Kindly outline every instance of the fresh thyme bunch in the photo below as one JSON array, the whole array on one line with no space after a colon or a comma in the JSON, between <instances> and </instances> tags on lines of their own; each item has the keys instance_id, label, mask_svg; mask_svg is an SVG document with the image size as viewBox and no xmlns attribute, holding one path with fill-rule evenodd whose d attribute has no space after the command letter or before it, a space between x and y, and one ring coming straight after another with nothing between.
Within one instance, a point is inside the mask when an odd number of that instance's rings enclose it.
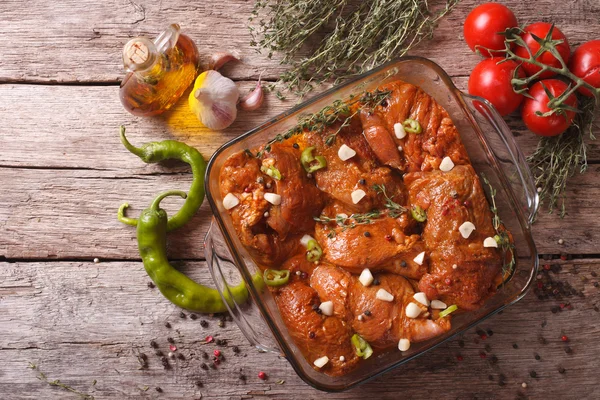
<instances>
[{"instance_id":1,"label":"fresh thyme bunch","mask_svg":"<svg viewBox=\"0 0 600 400\"><path fill-rule=\"evenodd\" d=\"M540 49L533 55L522 36L523 30L519 28L510 28L505 31L505 49L499 52L504 53L506 60L513 60L520 64L524 62L536 65L542 69L538 73L526 78L519 78L516 70L512 82L515 91L529 97L527 91L528 85L536 81L543 72L551 71L572 84L561 96L550 99L548 106L553 113L562 114L570 107L564 103L571 94L577 94L579 107L574 121L567 131L560 135L551 137L542 137L538 143L537 149L528 159L533 171L536 185L542 202L547 202L549 212L553 211L555 207L559 207L561 218L566 214L565 203L565 190L569 178L577 172L584 173L587 168L587 145L584 140L586 134L593 141L593 120L600 104L600 89L594 87L571 72L556 48L563 41L552 39L553 26L544 38L532 36L540 45ZM546 51L550 52L561 64L560 68L553 67L540 62L536 59ZM512 44L527 49L527 57L518 56L511 48ZM592 98L579 95L577 89L584 87L594 94Z\"/></svg>"},{"instance_id":2,"label":"fresh thyme bunch","mask_svg":"<svg viewBox=\"0 0 600 400\"><path fill-rule=\"evenodd\" d=\"M334 77L338 80L370 69L405 53L425 38L430 37L439 19L449 12L459 0L446 0L445 7L433 14L426 0L373 0L360 2L352 7L347 0L257 0L250 19L253 38L251 45L268 52L270 58L274 52L283 53L283 63L290 64L290 69L280 77L280 81L291 91L301 96L312 90L314 85ZM298 54L310 40L316 39L317 46L309 50L308 55L299 59ZM333 23L332 31L326 32L328 23Z\"/></svg>"}]
</instances>

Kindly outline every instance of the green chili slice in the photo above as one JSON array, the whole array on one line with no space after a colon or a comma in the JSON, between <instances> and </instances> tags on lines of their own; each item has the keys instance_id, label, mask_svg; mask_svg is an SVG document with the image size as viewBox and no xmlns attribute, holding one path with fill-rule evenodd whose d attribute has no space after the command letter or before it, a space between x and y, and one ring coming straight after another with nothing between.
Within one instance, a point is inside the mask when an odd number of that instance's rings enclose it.
<instances>
[{"instance_id":1,"label":"green chili slice","mask_svg":"<svg viewBox=\"0 0 600 400\"><path fill-rule=\"evenodd\" d=\"M411 119L406 119L402 124L405 131L409 133L419 134L422 133L422 128L420 124L417 120Z\"/></svg>"},{"instance_id":2,"label":"green chili slice","mask_svg":"<svg viewBox=\"0 0 600 400\"><path fill-rule=\"evenodd\" d=\"M277 180L281 180L281 176L282 177L280 172L276 167L272 166L268 166L268 167L263 165L262 167L261 165L261 171L267 175Z\"/></svg>"},{"instance_id":3,"label":"green chili slice","mask_svg":"<svg viewBox=\"0 0 600 400\"><path fill-rule=\"evenodd\" d=\"M351 339L352 344L355 348L356 355L366 360L374 353L369 343L365 340L358 334L354 334Z\"/></svg>"},{"instance_id":4,"label":"green chili slice","mask_svg":"<svg viewBox=\"0 0 600 400\"><path fill-rule=\"evenodd\" d=\"M455 305L452 305L447 308L439 313L439 317L441 318L445 317L458 309L459 308Z\"/></svg>"},{"instance_id":5,"label":"green chili slice","mask_svg":"<svg viewBox=\"0 0 600 400\"><path fill-rule=\"evenodd\" d=\"M264 271L263 278L265 283L269 286L273 287L277 287L282 286L288 283L290 275L290 270L274 270L268 269Z\"/></svg>"},{"instance_id":6,"label":"green chili slice","mask_svg":"<svg viewBox=\"0 0 600 400\"><path fill-rule=\"evenodd\" d=\"M308 241L307 246L306 259L310 262L314 262L318 261L321 257L323 253L322 249L319 245L317 241L313 239L312 239Z\"/></svg>"},{"instance_id":7,"label":"green chili slice","mask_svg":"<svg viewBox=\"0 0 600 400\"><path fill-rule=\"evenodd\" d=\"M301 154L301 162L304 168L308 173L312 173L327 166L326 159L322 156L314 156L313 153L316 147L307 147Z\"/></svg>"},{"instance_id":8,"label":"green chili slice","mask_svg":"<svg viewBox=\"0 0 600 400\"><path fill-rule=\"evenodd\" d=\"M418 205L414 205L411 209L411 214L413 218L414 219L419 222L423 222L426 221L427 217L426 211L419 206Z\"/></svg>"}]
</instances>

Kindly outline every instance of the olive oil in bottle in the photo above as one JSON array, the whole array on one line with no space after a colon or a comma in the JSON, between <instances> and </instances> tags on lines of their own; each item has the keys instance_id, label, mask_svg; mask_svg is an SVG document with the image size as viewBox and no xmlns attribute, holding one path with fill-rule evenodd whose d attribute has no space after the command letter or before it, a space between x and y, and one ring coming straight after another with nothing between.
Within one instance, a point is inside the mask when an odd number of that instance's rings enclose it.
<instances>
[{"instance_id":1,"label":"olive oil in bottle","mask_svg":"<svg viewBox=\"0 0 600 400\"><path fill-rule=\"evenodd\" d=\"M199 55L195 44L188 36L181 34L179 25L173 23L153 41L147 38L139 37L131 40L124 46L123 55L124 66L128 73L120 85L120 100L127 111L136 116L152 116L157 115L167 110L178 100L193 81L198 73Z\"/></svg>"}]
</instances>

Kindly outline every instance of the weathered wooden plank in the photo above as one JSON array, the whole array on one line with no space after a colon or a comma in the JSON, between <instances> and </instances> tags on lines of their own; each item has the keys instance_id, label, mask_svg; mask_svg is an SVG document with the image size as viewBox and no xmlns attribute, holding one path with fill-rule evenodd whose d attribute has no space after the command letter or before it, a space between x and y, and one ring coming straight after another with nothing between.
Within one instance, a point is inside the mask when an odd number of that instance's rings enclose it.
<instances>
[{"instance_id":1,"label":"weathered wooden plank","mask_svg":"<svg viewBox=\"0 0 600 400\"><path fill-rule=\"evenodd\" d=\"M177 22L196 42L204 56L223 49L237 49L242 55L243 63L226 67L225 71L236 79L256 79L263 70L265 78L274 79L286 68L280 66L278 54L271 60L264 55L257 55L249 45L251 38L246 25L253 5L253 1L216 1L194 2L149 0L127 1L64 1L57 3L49 3L39 0L23 3L16 0L9 0L1 2L0 41L0 81L116 82L122 79L121 50L126 40L139 35L156 36L168 23ZM507 0L505 4L513 10L522 24L543 20L555 22L574 45L600 36L600 26L594 16L600 11L598 3L591 0L583 0L565 3L558 6L555 0L542 0L534 2ZM428 57L440 63L452 75L468 75L476 60L462 39L462 24L469 11L479 2L475 0L463 0L449 17L442 20L433 40L424 43L411 53Z\"/></svg>"},{"instance_id":2,"label":"weathered wooden plank","mask_svg":"<svg viewBox=\"0 0 600 400\"><path fill-rule=\"evenodd\" d=\"M157 193L169 189L187 190L191 181L191 174L153 174L157 167L128 172L125 177L122 171L24 169L16 168L0 168L0 180L2 187L0 194L0 255L12 259L43 259L52 258L91 259L95 257L113 259L138 259L134 228L123 225L116 220L116 210L122 202L127 201L131 204L130 215L135 216L148 205ZM568 193L568 205L569 215L564 219L542 212L533 227L534 237L540 253L597 254L600 241L600 231L595 221L600 220L600 213L597 203L599 193L600 167L594 166L586 175L574 177ZM203 243L211 218L210 210L206 202L199 212L189 224L169 236L171 257L179 259L203 259ZM182 202L177 199L166 199L163 203L168 212L174 213ZM562 237L564 244L556 244Z\"/></svg>"},{"instance_id":3,"label":"weathered wooden plank","mask_svg":"<svg viewBox=\"0 0 600 400\"><path fill-rule=\"evenodd\" d=\"M173 109L156 118L136 118L127 113L120 104L117 87L93 87L18 85L0 85L0 117L3 122L3 130L0 136L0 165L7 166L53 168L78 168L112 170L120 170L123 176L144 165L134 156L129 154L122 146L118 137L118 126L124 123L128 128L128 134L133 144L140 144L148 141L170 139L182 140L199 149L207 160L216 149L224 143L261 124L295 105L294 101L281 101L269 94L262 108L254 112L240 112L233 125L221 132L215 132L202 127L187 107L187 97L180 100ZM517 115L506 119L524 153L529 154L534 150L539 138L527 131ZM600 142L594 140L590 145L588 157L591 162L600 161ZM237 82L243 94L254 88L255 82ZM467 78L454 78L455 82L460 89L466 88ZM597 127L595 133L600 135Z\"/></svg>"},{"instance_id":4,"label":"weathered wooden plank","mask_svg":"<svg viewBox=\"0 0 600 400\"><path fill-rule=\"evenodd\" d=\"M484 341L475 329L373 382L345 393L329 395L317 392L298 378L286 360L269 353L259 353L249 345L232 321L220 329L217 325L218 317L180 318L178 309L162 298L158 291L147 287L148 279L140 262L88 262L0 263L0 350L3 361L0 365L0 399L79 398L36 379L38 372L27 368L31 361L52 380L56 379L96 398L200 398L237 399L257 397L296 399L316 398L345 399L371 398L396 399L399 392L406 398L514 399L520 395L526 398L598 398L597 371L590 366L600 349L598 342L600 314L592 308L600 305L600 291L592 285L597 279L590 274L599 268L600 260L578 260L564 264L561 273L547 273L555 281L568 282L585 295L557 300L539 300L532 294L503 313L480 324L479 328L492 333ZM163 353L168 354L168 337L172 337L186 360L170 360L172 368L165 371L149 343L154 339ZM211 353L218 347L226 359L216 370L203 371L201 351ZM200 282L209 283L210 277L203 263L193 262L184 264L183 269ZM202 345L199 341L209 334L228 341L226 346ZM561 303L571 303L573 309L554 314L550 311ZM148 369L141 369L136 356L144 352L148 357ZM263 382L256 377L260 370L265 371L270 379ZM207 328L200 327L201 318L210 321ZM247 380L245 384L239 379L240 367ZM238 345L241 353L235 356L232 347ZM561 342L561 335L568 335L569 343ZM194 385L198 379L203 383L202 389ZM161 395L154 390L159 385L164 391ZM504 385L499 385L500 374L504 376ZM563 375L558 372L559 366L567 370ZM565 351L567 346L573 350L569 355Z\"/></svg>"}]
</instances>

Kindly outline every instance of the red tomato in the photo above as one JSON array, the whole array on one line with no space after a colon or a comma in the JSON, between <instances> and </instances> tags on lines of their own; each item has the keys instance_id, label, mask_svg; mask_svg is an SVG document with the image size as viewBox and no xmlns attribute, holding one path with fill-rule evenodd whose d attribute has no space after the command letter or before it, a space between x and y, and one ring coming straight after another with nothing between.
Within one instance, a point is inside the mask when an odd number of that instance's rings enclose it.
<instances>
[{"instance_id":1,"label":"red tomato","mask_svg":"<svg viewBox=\"0 0 600 400\"><path fill-rule=\"evenodd\" d=\"M532 34L542 39L546 37L552 25L549 23L538 22L530 25L525 28L522 37L533 55L540 49L540 45L532 36ZM552 40L560 40L564 41L556 46L559 53L564 62L568 64L570 53L570 49L567 38L557 27L554 27L552 34ZM554 57L549 51L544 51L536 60L546 65L553 67L560 68L561 64L559 60ZM528 63L522 63L527 76L531 76L542 69L538 66ZM514 51L516 55L525 58L529 58L529 55L525 47L518 46ZM551 77L556 74L550 71L546 71L537 77L543 79Z\"/></svg>"},{"instance_id":2,"label":"red tomato","mask_svg":"<svg viewBox=\"0 0 600 400\"><path fill-rule=\"evenodd\" d=\"M571 57L569 67L572 73L578 77L583 79L588 83L596 88L600 88L600 40L594 40L583 44L577 48ZM579 88L580 93L591 97L592 93L587 88Z\"/></svg>"},{"instance_id":3,"label":"red tomato","mask_svg":"<svg viewBox=\"0 0 600 400\"><path fill-rule=\"evenodd\" d=\"M512 11L504 5L496 3L485 3L473 9L466 18L463 29L464 36L467 43L471 50L476 51L476 45L484 57L492 57L489 52L478 47L483 47L494 50L501 50L505 48L503 35L498 34L498 32L503 32L508 28L517 27L518 23L516 18Z\"/></svg>"},{"instance_id":4,"label":"red tomato","mask_svg":"<svg viewBox=\"0 0 600 400\"><path fill-rule=\"evenodd\" d=\"M515 92L512 87L511 82L514 72L518 65L516 62L510 60L497 64L505 58L497 57L482 60L473 70L470 76L468 84L468 90L470 94L482 97L490 101L502 116L509 114L517 109L523 100L524 96ZM521 79L526 76L520 67L517 74Z\"/></svg>"},{"instance_id":5,"label":"red tomato","mask_svg":"<svg viewBox=\"0 0 600 400\"><path fill-rule=\"evenodd\" d=\"M575 116L575 112L571 111L566 111L563 115L556 113L546 117L537 115L536 112L545 113L551 110L548 107L549 98L544 89L542 84L548 89L552 96L557 97L564 93L567 89L568 85L562 81L555 79L546 79L535 83L530 89L529 93L534 99L525 98L521 113L522 119L529 130L538 135L543 136L555 136L564 132L571 124ZM577 108L577 98L573 93L565 101L566 105Z\"/></svg>"}]
</instances>

